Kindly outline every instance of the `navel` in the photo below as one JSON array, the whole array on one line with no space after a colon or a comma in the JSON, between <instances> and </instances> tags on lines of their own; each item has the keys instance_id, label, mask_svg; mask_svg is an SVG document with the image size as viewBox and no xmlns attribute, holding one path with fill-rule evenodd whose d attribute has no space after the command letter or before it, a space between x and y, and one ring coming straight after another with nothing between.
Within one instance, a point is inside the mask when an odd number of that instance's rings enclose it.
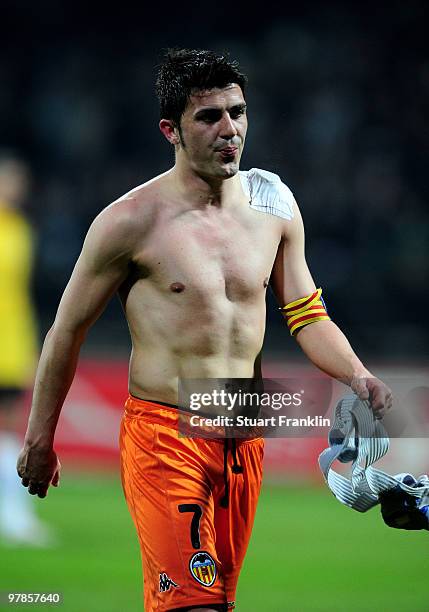
<instances>
[{"instance_id":1,"label":"navel","mask_svg":"<svg viewBox=\"0 0 429 612\"><path fill-rule=\"evenodd\" d=\"M179 293L183 292L186 286L179 282L175 282L170 285L170 289L172 292Z\"/></svg>"},{"instance_id":2,"label":"navel","mask_svg":"<svg viewBox=\"0 0 429 612\"><path fill-rule=\"evenodd\" d=\"M265 288L268 286L269 282L269 277L266 277L263 282L264 289Z\"/></svg>"}]
</instances>

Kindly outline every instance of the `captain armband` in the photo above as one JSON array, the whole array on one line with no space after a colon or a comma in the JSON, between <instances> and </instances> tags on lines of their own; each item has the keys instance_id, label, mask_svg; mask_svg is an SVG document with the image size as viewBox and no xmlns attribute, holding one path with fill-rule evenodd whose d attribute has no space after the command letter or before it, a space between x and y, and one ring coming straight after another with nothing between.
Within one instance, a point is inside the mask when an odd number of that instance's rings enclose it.
<instances>
[{"instance_id":1,"label":"captain armband","mask_svg":"<svg viewBox=\"0 0 429 612\"><path fill-rule=\"evenodd\" d=\"M280 309L288 325L291 335L293 335L301 328L317 321L330 320L323 298L321 296L323 289L319 288L312 294L291 302Z\"/></svg>"}]
</instances>

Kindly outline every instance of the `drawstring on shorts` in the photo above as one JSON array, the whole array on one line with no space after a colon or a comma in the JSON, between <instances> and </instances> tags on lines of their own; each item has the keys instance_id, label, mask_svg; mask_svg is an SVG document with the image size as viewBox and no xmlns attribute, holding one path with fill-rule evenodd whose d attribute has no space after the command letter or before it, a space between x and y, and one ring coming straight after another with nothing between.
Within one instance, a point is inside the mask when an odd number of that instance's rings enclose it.
<instances>
[{"instance_id":1,"label":"drawstring on shorts","mask_svg":"<svg viewBox=\"0 0 429 612\"><path fill-rule=\"evenodd\" d=\"M229 490L228 467L228 460L229 442L229 438L225 438L224 443L224 472L223 474L225 489L224 495L220 501L221 507L227 508L229 504ZM242 465L239 464L237 458L237 452L236 439L232 437L231 442L231 449L233 461L232 470L232 474L238 474L243 473L244 470Z\"/></svg>"}]
</instances>

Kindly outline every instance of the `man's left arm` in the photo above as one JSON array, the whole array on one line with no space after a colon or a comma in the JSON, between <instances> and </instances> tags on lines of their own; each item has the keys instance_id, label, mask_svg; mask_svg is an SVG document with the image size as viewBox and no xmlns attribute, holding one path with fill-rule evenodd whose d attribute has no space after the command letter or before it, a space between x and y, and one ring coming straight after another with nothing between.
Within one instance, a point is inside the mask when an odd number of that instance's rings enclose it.
<instances>
[{"instance_id":1,"label":"man's left arm","mask_svg":"<svg viewBox=\"0 0 429 612\"><path fill-rule=\"evenodd\" d=\"M332 320L318 320L297 329L294 334L298 343L306 355L317 367L331 376L349 385L361 399L369 399L376 416L381 417L391 406L392 398L390 389L370 372L362 363L354 352L346 337ZM297 205L294 202L294 215L292 219L283 222L282 236L272 273L270 284L281 307L314 293L316 288L305 259L305 242L303 222Z\"/></svg>"}]
</instances>

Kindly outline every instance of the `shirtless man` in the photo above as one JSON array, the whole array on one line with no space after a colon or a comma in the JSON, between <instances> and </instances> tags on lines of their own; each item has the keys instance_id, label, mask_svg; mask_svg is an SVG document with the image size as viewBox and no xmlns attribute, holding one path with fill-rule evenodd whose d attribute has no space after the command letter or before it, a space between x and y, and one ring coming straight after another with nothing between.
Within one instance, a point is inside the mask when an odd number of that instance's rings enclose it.
<instances>
[{"instance_id":1,"label":"shirtless man","mask_svg":"<svg viewBox=\"0 0 429 612\"><path fill-rule=\"evenodd\" d=\"M266 290L269 280L281 306L315 293L315 286L305 261L303 226L299 210L290 192L280 182L271 189L283 193L283 210L259 208L250 178L250 205L239 167L247 130L245 91L246 79L236 64L208 51L169 51L158 75L157 90L161 107L160 131L175 148L175 167L130 192L102 211L90 227L83 249L63 296L53 326L47 334L39 364L25 444L18 461L18 472L29 492L45 498L49 485L59 485L60 464L53 449L54 434L60 411L75 372L79 350L87 332L116 291L120 296L132 338L128 399L121 430L122 477L126 498L138 532L142 550L146 612L182 610L208 611L233 609L236 584L250 535L260 486L263 443L260 439L226 442L177 437L178 378L253 378L264 338ZM369 397L374 411L382 414L390 404L390 390L362 365L339 328L326 316L300 328L296 339L310 360L333 377L346 381L363 397Z\"/></svg>"}]
</instances>

